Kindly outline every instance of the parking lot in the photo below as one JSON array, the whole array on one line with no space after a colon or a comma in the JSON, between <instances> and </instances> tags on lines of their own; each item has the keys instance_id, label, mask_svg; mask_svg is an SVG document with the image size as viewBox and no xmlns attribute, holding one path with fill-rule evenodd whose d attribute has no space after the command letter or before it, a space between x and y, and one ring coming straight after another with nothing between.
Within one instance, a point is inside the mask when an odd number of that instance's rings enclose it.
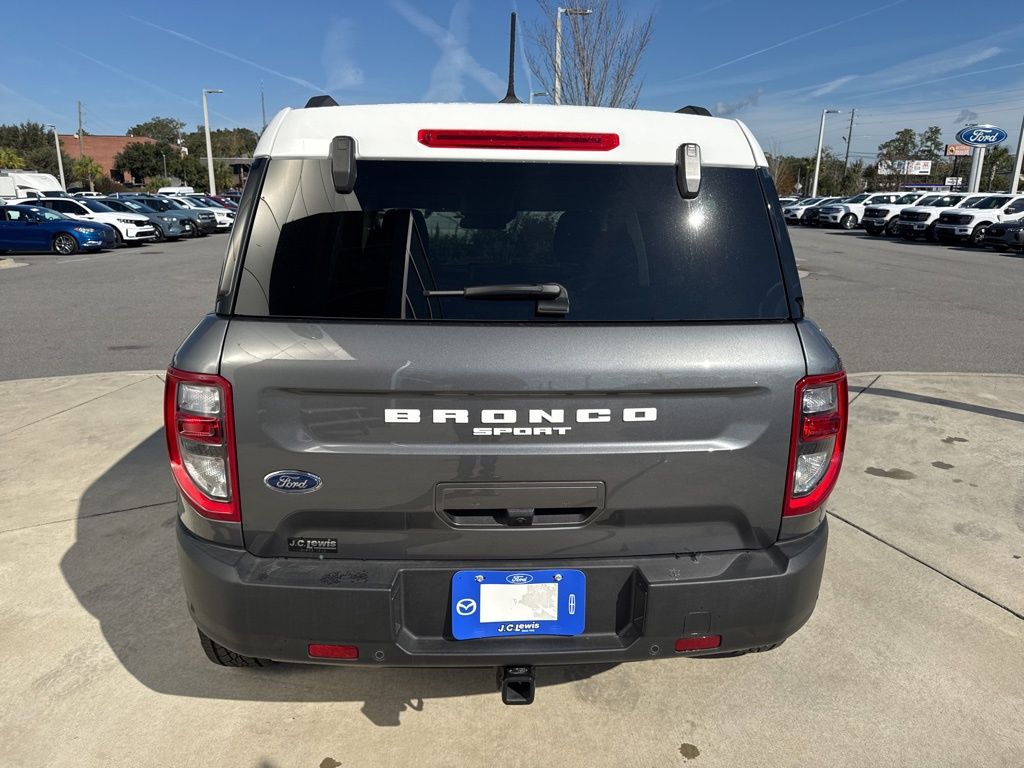
<instances>
[{"instance_id":1,"label":"parking lot","mask_svg":"<svg viewBox=\"0 0 1024 768\"><path fill-rule=\"evenodd\" d=\"M808 309L839 349L851 374L850 437L843 476L830 504L830 548L818 607L807 626L774 652L721 660L669 659L612 667L542 669L533 707L502 707L491 670L336 669L283 664L268 670L230 670L209 665L199 648L178 579L173 542L174 498L161 429L162 372L174 347L212 302L224 236L81 256L18 255L21 266L0 271L0 303L5 309L0 346L0 568L5 707L0 712L0 747L10 765L178 765L285 766L451 765L456 751L462 764L630 766L737 765L1018 766L1024 754L1024 381L1023 257L983 250L872 238L859 231L792 230Z\"/></svg>"}]
</instances>

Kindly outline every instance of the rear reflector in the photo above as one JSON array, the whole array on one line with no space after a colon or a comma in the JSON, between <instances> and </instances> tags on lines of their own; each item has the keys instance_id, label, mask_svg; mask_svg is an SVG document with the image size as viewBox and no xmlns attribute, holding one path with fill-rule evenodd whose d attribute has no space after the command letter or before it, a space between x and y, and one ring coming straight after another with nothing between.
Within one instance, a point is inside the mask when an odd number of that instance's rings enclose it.
<instances>
[{"instance_id":1,"label":"rear reflector","mask_svg":"<svg viewBox=\"0 0 1024 768\"><path fill-rule=\"evenodd\" d=\"M353 645L315 644L308 644L308 656L316 658L322 658L354 660L359 658L358 646Z\"/></svg>"},{"instance_id":2,"label":"rear reflector","mask_svg":"<svg viewBox=\"0 0 1024 768\"><path fill-rule=\"evenodd\" d=\"M418 142L431 148L519 149L559 150L580 151L609 151L619 146L619 135L611 133L591 133L532 131L437 129L421 129L418 133Z\"/></svg>"},{"instance_id":3,"label":"rear reflector","mask_svg":"<svg viewBox=\"0 0 1024 768\"><path fill-rule=\"evenodd\" d=\"M682 652L711 649L719 647L722 639L720 635L705 635L701 636L694 636L679 638L675 643L675 652Z\"/></svg>"}]
</instances>

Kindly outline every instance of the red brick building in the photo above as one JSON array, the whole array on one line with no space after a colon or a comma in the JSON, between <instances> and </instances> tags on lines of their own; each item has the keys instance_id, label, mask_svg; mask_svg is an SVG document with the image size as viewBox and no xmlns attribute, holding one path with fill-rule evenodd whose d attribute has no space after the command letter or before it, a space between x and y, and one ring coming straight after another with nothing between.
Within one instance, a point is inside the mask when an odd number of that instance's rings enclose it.
<instances>
[{"instance_id":1,"label":"red brick building","mask_svg":"<svg viewBox=\"0 0 1024 768\"><path fill-rule=\"evenodd\" d=\"M81 150L78 137L74 134L59 136L61 147L64 152L74 160L83 154L90 157L102 167L107 177L122 183L132 183L145 181L141 179L134 179L128 171L122 172L114 169L114 159L129 143L158 143L154 140L147 137L99 135L86 135L82 137Z\"/></svg>"}]
</instances>

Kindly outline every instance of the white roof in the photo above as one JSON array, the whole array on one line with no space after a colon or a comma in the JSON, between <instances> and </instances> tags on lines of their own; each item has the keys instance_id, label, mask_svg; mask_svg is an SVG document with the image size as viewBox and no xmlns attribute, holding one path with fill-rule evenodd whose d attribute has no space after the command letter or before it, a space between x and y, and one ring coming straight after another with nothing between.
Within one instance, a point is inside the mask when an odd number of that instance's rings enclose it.
<instances>
[{"instance_id":1,"label":"white roof","mask_svg":"<svg viewBox=\"0 0 1024 768\"><path fill-rule=\"evenodd\" d=\"M700 144L703 165L748 168L767 166L765 155L745 125L736 120L678 113L589 107L517 104L430 104L418 103L283 109L265 129L254 156L327 158L332 138L339 135L352 136L356 142L357 157L365 158L463 160L484 158L499 161L589 162L675 165L678 146L683 143ZM419 143L417 136L420 129L511 130L617 133L620 146L607 151L432 148Z\"/></svg>"}]
</instances>

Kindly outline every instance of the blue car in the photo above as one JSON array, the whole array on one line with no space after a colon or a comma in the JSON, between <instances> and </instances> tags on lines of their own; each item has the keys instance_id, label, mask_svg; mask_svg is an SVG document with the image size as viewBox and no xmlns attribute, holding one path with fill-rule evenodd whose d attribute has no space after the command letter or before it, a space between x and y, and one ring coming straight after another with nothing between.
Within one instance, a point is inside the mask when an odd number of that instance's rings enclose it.
<instances>
[{"instance_id":1,"label":"blue car","mask_svg":"<svg viewBox=\"0 0 1024 768\"><path fill-rule=\"evenodd\" d=\"M101 248L115 246L115 235L112 227L102 223L73 219L47 208L31 205L0 206L0 253L7 251L50 251L62 255L69 255L81 250L97 250Z\"/></svg>"}]
</instances>

